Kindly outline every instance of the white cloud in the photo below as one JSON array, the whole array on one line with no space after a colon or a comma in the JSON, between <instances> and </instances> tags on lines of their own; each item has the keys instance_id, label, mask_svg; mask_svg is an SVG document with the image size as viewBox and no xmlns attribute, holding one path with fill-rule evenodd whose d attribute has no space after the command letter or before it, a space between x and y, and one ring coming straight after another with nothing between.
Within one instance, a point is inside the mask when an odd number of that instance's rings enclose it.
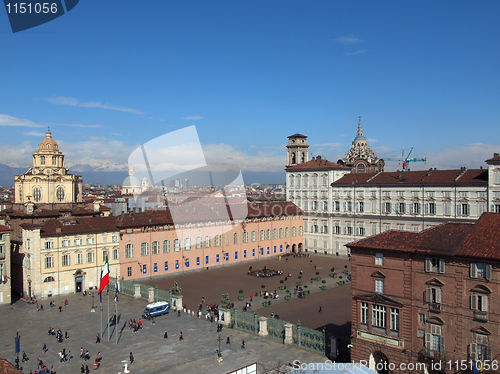
<instances>
[{"instance_id":1,"label":"white cloud","mask_svg":"<svg viewBox=\"0 0 500 374\"><path fill-rule=\"evenodd\" d=\"M331 142L333 143L327 143L311 145L314 147L327 148L338 149L336 148L346 147L341 143L337 143Z\"/></svg>"},{"instance_id":2,"label":"white cloud","mask_svg":"<svg viewBox=\"0 0 500 374\"><path fill-rule=\"evenodd\" d=\"M347 45L357 44L361 42L362 42L362 40L358 38L351 35L345 35L347 36L342 36L335 39L336 42Z\"/></svg>"},{"instance_id":3,"label":"white cloud","mask_svg":"<svg viewBox=\"0 0 500 374\"><path fill-rule=\"evenodd\" d=\"M45 135L46 134L41 132L35 131L29 131L31 132L26 132L22 134L29 136L44 137Z\"/></svg>"},{"instance_id":4,"label":"white cloud","mask_svg":"<svg viewBox=\"0 0 500 374\"><path fill-rule=\"evenodd\" d=\"M200 116L185 116L187 117L182 117L183 120L200 120L204 117Z\"/></svg>"},{"instance_id":5,"label":"white cloud","mask_svg":"<svg viewBox=\"0 0 500 374\"><path fill-rule=\"evenodd\" d=\"M286 159L285 155L278 155L271 153L260 152L254 155L246 153L228 144L208 144L203 146L204 153L207 163L211 164L216 163L229 163L239 166L242 170L260 172L270 172L283 171L285 165Z\"/></svg>"},{"instance_id":6,"label":"white cloud","mask_svg":"<svg viewBox=\"0 0 500 374\"><path fill-rule=\"evenodd\" d=\"M104 126L97 124L84 125L86 124L59 124L51 123L50 126L64 126L71 127L90 128L100 128Z\"/></svg>"},{"instance_id":7,"label":"white cloud","mask_svg":"<svg viewBox=\"0 0 500 374\"><path fill-rule=\"evenodd\" d=\"M500 144L471 143L471 144L449 147L433 152L429 152L425 155L428 161L426 165L422 163L412 164L413 169L426 169L431 167L435 167L439 169L451 169L459 168L462 166L475 169L481 166L486 167L485 160L492 158L494 152L499 152L500 148Z\"/></svg>"},{"instance_id":8,"label":"white cloud","mask_svg":"<svg viewBox=\"0 0 500 374\"><path fill-rule=\"evenodd\" d=\"M374 142L378 142L378 139L373 138L369 138L368 140L367 138L368 142L373 143Z\"/></svg>"},{"instance_id":9,"label":"white cloud","mask_svg":"<svg viewBox=\"0 0 500 374\"><path fill-rule=\"evenodd\" d=\"M358 50L354 52L349 53L346 55L350 56L362 54L366 53L369 50L363 49L365 50Z\"/></svg>"},{"instance_id":10,"label":"white cloud","mask_svg":"<svg viewBox=\"0 0 500 374\"><path fill-rule=\"evenodd\" d=\"M143 115L146 113L137 109L120 106L104 103L94 101L86 102L81 102L74 98L65 97L61 96L50 98L46 98L46 101L58 105L63 105L80 107L91 108L97 108L109 110L119 111L141 115Z\"/></svg>"},{"instance_id":11,"label":"white cloud","mask_svg":"<svg viewBox=\"0 0 500 374\"><path fill-rule=\"evenodd\" d=\"M29 120L15 117L5 114L0 114L0 126L26 127L30 127L35 128L43 127L42 125Z\"/></svg>"}]
</instances>

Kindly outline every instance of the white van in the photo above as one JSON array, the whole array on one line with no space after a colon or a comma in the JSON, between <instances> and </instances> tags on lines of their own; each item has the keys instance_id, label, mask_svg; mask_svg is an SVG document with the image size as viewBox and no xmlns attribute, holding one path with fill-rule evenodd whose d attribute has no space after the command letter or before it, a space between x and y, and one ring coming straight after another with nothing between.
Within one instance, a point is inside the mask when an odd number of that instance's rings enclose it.
<instances>
[{"instance_id":1,"label":"white van","mask_svg":"<svg viewBox=\"0 0 500 374\"><path fill-rule=\"evenodd\" d=\"M161 301L161 302L152 303L147 305L142 315L143 318L147 318L149 316L154 317L165 314L169 313L169 303L165 301Z\"/></svg>"}]
</instances>

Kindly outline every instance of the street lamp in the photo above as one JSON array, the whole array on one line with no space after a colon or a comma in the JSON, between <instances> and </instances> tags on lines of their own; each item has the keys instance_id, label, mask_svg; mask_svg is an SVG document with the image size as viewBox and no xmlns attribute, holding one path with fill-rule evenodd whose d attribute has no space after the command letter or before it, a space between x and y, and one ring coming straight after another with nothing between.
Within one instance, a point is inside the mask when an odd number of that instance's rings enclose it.
<instances>
[{"instance_id":1,"label":"street lamp","mask_svg":"<svg viewBox=\"0 0 500 374\"><path fill-rule=\"evenodd\" d=\"M218 339L217 337L218 343L218 349L217 354L218 356L217 361L220 362L224 359L222 359L221 350L221 344L222 336L221 338L221 333L219 330L218 335Z\"/></svg>"}]
</instances>

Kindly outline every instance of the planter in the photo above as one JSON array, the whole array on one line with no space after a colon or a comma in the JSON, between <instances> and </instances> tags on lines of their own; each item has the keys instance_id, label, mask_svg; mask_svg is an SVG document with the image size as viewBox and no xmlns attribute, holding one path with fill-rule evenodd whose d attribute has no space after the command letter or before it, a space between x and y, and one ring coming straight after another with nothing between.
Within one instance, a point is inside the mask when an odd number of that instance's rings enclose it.
<instances>
[{"instance_id":1,"label":"planter","mask_svg":"<svg viewBox=\"0 0 500 374\"><path fill-rule=\"evenodd\" d=\"M238 296L238 300L241 301L245 300L244 299L244 296Z\"/></svg>"},{"instance_id":2,"label":"planter","mask_svg":"<svg viewBox=\"0 0 500 374\"><path fill-rule=\"evenodd\" d=\"M285 288L285 286L280 286L279 288L280 290L284 290Z\"/></svg>"},{"instance_id":3,"label":"planter","mask_svg":"<svg viewBox=\"0 0 500 374\"><path fill-rule=\"evenodd\" d=\"M339 281L338 283L339 285L343 285L346 283L343 281Z\"/></svg>"},{"instance_id":4,"label":"planter","mask_svg":"<svg viewBox=\"0 0 500 374\"><path fill-rule=\"evenodd\" d=\"M316 281L320 281L321 279L321 277L316 277L315 279Z\"/></svg>"},{"instance_id":5,"label":"planter","mask_svg":"<svg viewBox=\"0 0 500 374\"><path fill-rule=\"evenodd\" d=\"M304 290L304 295L309 295L310 293L309 289L308 291L307 289L305 292Z\"/></svg>"},{"instance_id":6,"label":"planter","mask_svg":"<svg viewBox=\"0 0 500 374\"><path fill-rule=\"evenodd\" d=\"M288 294L286 297L285 295L285 300L290 300L291 298L290 294L289 296Z\"/></svg>"},{"instance_id":7,"label":"planter","mask_svg":"<svg viewBox=\"0 0 500 374\"><path fill-rule=\"evenodd\" d=\"M344 274L348 274L348 270L344 270L343 274L344 272Z\"/></svg>"},{"instance_id":8,"label":"planter","mask_svg":"<svg viewBox=\"0 0 500 374\"><path fill-rule=\"evenodd\" d=\"M326 290L327 287L325 286L321 286L322 291L323 290Z\"/></svg>"},{"instance_id":9,"label":"planter","mask_svg":"<svg viewBox=\"0 0 500 374\"><path fill-rule=\"evenodd\" d=\"M333 278L334 276L334 274L332 272L329 276Z\"/></svg>"},{"instance_id":10,"label":"planter","mask_svg":"<svg viewBox=\"0 0 500 374\"><path fill-rule=\"evenodd\" d=\"M262 304L264 307L268 307L269 306L269 302L265 301L267 302L263 302Z\"/></svg>"},{"instance_id":11,"label":"planter","mask_svg":"<svg viewBox=\"0 0 500 374\"><path fill-rule=\"evenodd\" d=\"M303 284L302 280L301 282L300 280L297 284L299 285L297 286L302 286Z\"/></svg>"}]
</instances>

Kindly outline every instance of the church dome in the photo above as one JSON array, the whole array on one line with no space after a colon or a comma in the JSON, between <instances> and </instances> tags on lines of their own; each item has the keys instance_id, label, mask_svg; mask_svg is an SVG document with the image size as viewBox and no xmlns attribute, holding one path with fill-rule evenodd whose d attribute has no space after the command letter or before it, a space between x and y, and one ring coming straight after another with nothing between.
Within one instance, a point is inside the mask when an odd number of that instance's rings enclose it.
<instances>
[{"instance_id":1,"label":"church dome","mask_svg":"<svg viewBox=\"0 0 500 374\"><path fill-rule=\"evenodd\" d=\"M125 187L141 187L141 183L139 179L136 177L135 177L133 169L129 169L129 174L124 180L122 184L122 188Z\"/></svg>"},{"instance_id":2,"label":"church dome","mask_svg":"<svg viewBox=\"0 0 500 374\"><path fill-rule=\"evenodd\" d=\"M51 133L49 130L46 133L46 137L40 142L39 147L39 151L58 151L58 145L56 141L52 138Z\"/></svg>"}]
</instances>

